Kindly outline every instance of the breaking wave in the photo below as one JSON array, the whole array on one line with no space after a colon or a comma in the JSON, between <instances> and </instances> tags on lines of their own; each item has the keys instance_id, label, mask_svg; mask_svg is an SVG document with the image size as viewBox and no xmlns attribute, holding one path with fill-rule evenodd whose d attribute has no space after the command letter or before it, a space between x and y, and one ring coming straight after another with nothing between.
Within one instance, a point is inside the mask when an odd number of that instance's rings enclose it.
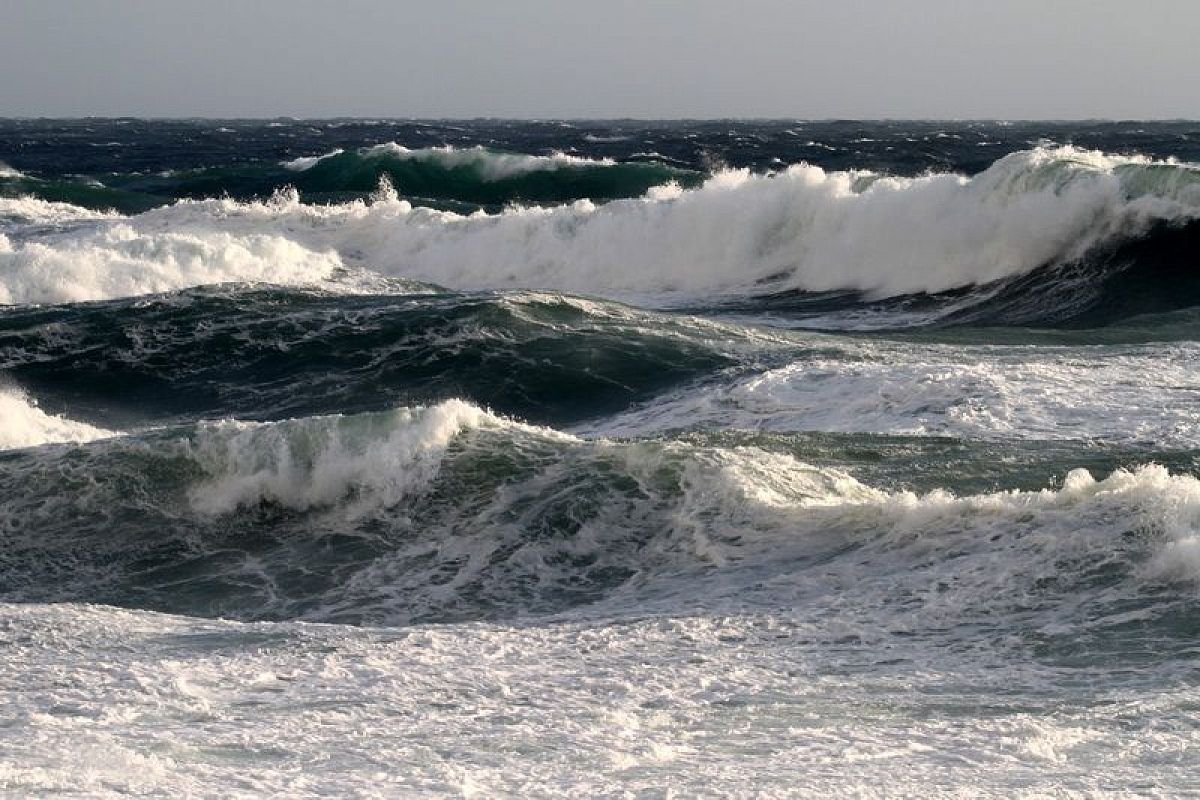
<instances>
[{"instance_id":1,"label":"breaking wave","mask_svg":"<svg viewBox=\"0 0 1200 800\"><path fill-rule=\"evenodd\" d=\"M542 288L615 297L651 297L661 302L753 296L774 292L857 291L869 298L943 292L1015 279L1045 268L1075 264L1116 243L1133 241L1159 226L1184 224L1200 216L1200 175L1194 167L1055 147L1011 154L973 178L949 175L897 179L864 172L833 173L802 164L768 176L728 170L690 191L673 184L653 189L644 197L598 205L583 200L550 208L532 207L466 215L415 206L386 192L371 201L312 207L287 192L266 203L223 200L184 202L119 221L99 222L94 232L4 247L0 297L11 303L111 298L229 280L299 283L320 281L341 265L458 288Z\"/></svg>"}]
</instances>

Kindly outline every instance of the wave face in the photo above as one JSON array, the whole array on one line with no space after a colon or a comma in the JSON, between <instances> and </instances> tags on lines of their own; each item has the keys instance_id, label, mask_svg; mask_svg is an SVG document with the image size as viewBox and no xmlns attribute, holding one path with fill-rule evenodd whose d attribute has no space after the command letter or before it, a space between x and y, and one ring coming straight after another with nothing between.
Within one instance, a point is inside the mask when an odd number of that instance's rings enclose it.
<instances>
[{"instance_id":1,"label":"wave face","mask_svg":"<svg viewBox=\"0 0 1200 800\"><path fill-rule=\"evenodd\" d=\"M0 487L0 794L7 796L660 796L664 785L687 797L991 796L1185 795L1194 789L1200 585L1200 134L1196 123L970 123L296 120L124 120L0 120Z\"/></svg>"}]
</instances>

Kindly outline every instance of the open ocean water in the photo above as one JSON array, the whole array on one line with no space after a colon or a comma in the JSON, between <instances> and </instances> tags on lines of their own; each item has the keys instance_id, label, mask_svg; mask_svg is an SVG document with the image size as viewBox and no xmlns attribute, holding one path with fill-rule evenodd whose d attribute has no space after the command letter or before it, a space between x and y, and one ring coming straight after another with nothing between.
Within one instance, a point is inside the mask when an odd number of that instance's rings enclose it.
<instances>
[{"instance_id":1,"label":"open ocean water","mask_svg":"<svg viewBox=\"0 0 1200 800\"><path fill-rule=\"evenodd\" d=\"M1188 796L1200 784L1200 123L258 121L0 120L0 794L16 797L835 797Z\"/></svg>"}]
</instances>

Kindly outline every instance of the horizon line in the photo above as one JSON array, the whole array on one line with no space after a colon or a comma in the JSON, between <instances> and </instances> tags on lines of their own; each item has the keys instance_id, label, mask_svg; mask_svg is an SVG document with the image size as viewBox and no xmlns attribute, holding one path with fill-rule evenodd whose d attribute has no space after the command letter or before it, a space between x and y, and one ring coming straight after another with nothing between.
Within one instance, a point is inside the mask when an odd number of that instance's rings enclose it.
<instances>
[{"instance_id":1,"label":"horizon line","mask_svg":"<svg viewBox=\"0 0 1200 800\"><path fill-rule=\"evenodd\" d=\"M495 121L500 122L750 122L827 123L881 123L904 122L966 123L1109 123L1134 122L1169 123L1200 123L1200 117L965 117L888 116L874 117L833 116L821 117L769 116L687 116L669 117L633 116L506 116L502 115L442 116L341 115L317 116L274 115L270 116L194 115L89 114L77 116L51 115L0 115L0 120L13 121L67 120L72 121L88 120L189 121L247 121L252 122L291 121L297 122L314 121L459 122Z\"/></svg>"}]
</instances>

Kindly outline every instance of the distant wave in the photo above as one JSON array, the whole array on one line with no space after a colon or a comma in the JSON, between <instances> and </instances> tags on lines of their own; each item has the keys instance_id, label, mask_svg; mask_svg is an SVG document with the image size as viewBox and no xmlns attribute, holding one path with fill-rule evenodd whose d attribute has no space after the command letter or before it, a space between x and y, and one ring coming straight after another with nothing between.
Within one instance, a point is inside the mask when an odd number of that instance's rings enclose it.
<instances>
[{"instance_id":1,"label":"distant wave","mask_svg":"<svg viewBox=\"0 0 1200 800\"><path fill-rule=\"evenodd\" d=\"M413 149L394 143L386 143L361 149L354 154L363 160L379 159L383 160L429 162L448 169L470 168L486 181L496 181L536 172L583 169L616 166L617 162L610 159L590 159L557 152L544 156L494 151L480 146L461 148L447 146ZM343 155L346 151L337 149L321 156L305 157L286 162L284 166L297 171L305 171L319 164Z\"/></svg>"},{"instance_id":2,"label":"distant wave","mask_svg":"<svg viewBox=\"0 0 1200 800\"><path fill-rule=\"evenodd\" d=\"M557 152L545 156L490 150L482 147L456 148L450 146L412 149L391 142L348 152L339 149L320 156L298 158L282 165L295 173L291 181L302 193L371 192L384 177L402 194L409 197L438 198L492 205L514 202L560 202L582 198L605 200L638 196L654 186L673 180L695 185L700 179L699 174L658 163L637 162L621 163L608 159L590 159Z\"/></svg>"},{"instance_id":3,"label":"distant wave","mask_svg":"<svg viewBox=\"0 0 1200 800\"><path fill-rule=\"evenodd\" d=\"M458 211L485 207L497 210L511 203L557 203L585 197L598 201L640 196L651 187L673 180L692 187L702 181L702 174L656 161L618 162L606 159L590 159L563 153L538 155L492 150L481 147L457 148L448 146L416 149L390 143L346 151L339 148L321 155L305 156L278 163L260 162L161 171L105 174L103 184L88 178L39 179L11 170L0 170L0 197L30 196L49 201L68 202L97 210L115 209L127 213L137 213L182 199L225 197L246 200L265 198L289 185L298 189L308 202L329 203L364 197L386 180L408 199Z\"/></svg>"}]
</instances>

